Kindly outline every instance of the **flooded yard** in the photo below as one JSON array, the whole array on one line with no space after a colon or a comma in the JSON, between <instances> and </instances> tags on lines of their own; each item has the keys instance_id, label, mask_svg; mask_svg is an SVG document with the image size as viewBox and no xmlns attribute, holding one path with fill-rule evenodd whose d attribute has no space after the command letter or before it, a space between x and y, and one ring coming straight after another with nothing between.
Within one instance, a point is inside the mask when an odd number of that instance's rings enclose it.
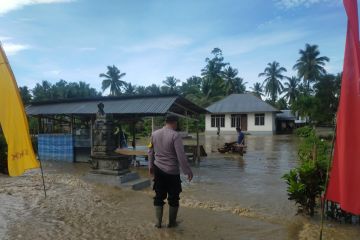
<instances>
[{"instance_id":1,"label":"flooded yard","mask_svg":"<svg viewBox=\"0 0 360 240\"><path fill-rule=\"evenodd\" d=\"M44 163L45 179L49 198L44 199L39 171L31 172L22 177L12 178L0 175L0 239L174 239L318 239L320 224L319 218L310 219L296 215L296 206L287 199L286 186L281 176L291 168L297 165L297 153L298 139L290 135L279 135L275 136L246 136L248 148L244 158L234 154L220 154L215 151L225 142L234 140L236 136L203 136L202 141L209 156L193 167L195 178L190 184L183 176L183 190L179 215L180 226L175 229L155 229L152 202L153 192L149 189L137 192L89 182L83 179L89 172L89 165L48 162ZM332 222L325 222L325 239L360 239L360 226L339 224ZM147 169L137 169L143 176L147 176ZM167 211L164 216L167 223Z\"/></svg>"}]
</instances>

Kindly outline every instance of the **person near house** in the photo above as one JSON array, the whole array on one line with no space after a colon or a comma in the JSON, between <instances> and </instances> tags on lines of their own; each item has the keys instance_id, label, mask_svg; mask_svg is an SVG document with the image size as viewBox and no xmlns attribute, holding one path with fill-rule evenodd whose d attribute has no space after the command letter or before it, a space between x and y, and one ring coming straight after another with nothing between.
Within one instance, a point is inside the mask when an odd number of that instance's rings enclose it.
<instances>
[{"instance_id":1,"label":"person near house","mask_svg":"<svg viewBox=\"0 0 360 240\"><path fill-rule=\"evenodd\" d=\"M245 138L244 134L239 126L238 128L237 126L236 130L238 134L237 143L239 145L245 145Z\"/></svg>"},{"instance_id":2,"label":"person near house","mask_svg":"<svg viewBox=\"0 0 360 240\"><path fill-rule=\"evenodd\" d=\"M217 128L217 135L220 136L220 125L218 125Z\"/></svg>"},{"instance_id":3,"label":"person near house","mask_svg":"<svg viewBox=\"0 0 360 240\"><path fill-rule=\"evenodd\" d=\"M242 132L240 127L237 127L236 130L238 134L237 143L237 145L236 150L237 148L241 156L243 156L244 152L245 142L245 136L243 132Z\"/></svg>"},{"instance_id":4,"label":"person near house","mask_svg":"<svg viewBox=\"0 0 360 240\"><path fill-rule=\"evenodd\" d=\"M169 205L169 219L168 228L175 227L177 226L176 220L179 207L179 196L182 190L180 176L180 168L187 177L190 182L194 176L188 163L181 137L179 133L175 131L177 128L178 117L174 115L168 115L166 118L166 123L164 127L152 133L148 154L149 162L149 173L154 179L153 189L155 192L154 202L156 218L156 227L161 229L162 222L164 201L166 197Z\"/></svg>"}]
</instances>

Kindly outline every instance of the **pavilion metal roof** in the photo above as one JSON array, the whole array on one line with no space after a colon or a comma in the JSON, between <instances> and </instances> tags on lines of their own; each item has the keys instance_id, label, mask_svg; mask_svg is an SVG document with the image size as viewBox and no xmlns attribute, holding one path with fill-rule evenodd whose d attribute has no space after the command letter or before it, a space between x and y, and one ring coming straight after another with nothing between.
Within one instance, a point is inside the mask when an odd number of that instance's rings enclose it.
<instances>
[{"instance_id":1,"label":"pavilion metal roof","mask_svg":"<svg viewBox=\"0 0 360 240\"><path fill-rule=\"evenodd\" d=\"M104 105L104 109L105 113L124 115L151 116L154 115L164 115L168 112L182 113L180 112L185 109L192 115L207 113L207 110L178 95L160 95L156 96L134 96L112 97L101 97L82 99L71 99L51 101L39 102L32 103L30 106L26 107L26 111L28 115L59 115L63 114L68 115L89 115L96 114L98 110L97 106L101 101Z\"/></svg>"},{"instance_id":2,"label":"pavilion metal roof","mask_svg":"<svg viewBox=\"0 0 360 240\"><path fill-rule=\"evenodd\" d=\"M251 93L245 94L232 94L217 102L216 102L208 107L207 110L212 113L245 113L268 112L280 112L280 111Z\"/></svg>"}]
</instances>

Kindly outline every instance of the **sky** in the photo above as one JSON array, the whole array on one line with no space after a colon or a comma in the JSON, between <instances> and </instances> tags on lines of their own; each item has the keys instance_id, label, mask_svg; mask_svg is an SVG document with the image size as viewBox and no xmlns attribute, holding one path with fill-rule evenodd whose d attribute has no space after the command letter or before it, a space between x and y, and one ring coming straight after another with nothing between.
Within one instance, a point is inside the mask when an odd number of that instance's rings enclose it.
<instances>
[{"instance_id":1,"label":"sky","mask_svg":"<svg viewBox=\"0 0 360 240\"><path fill-rule=\"evenodd\" d=\"M249 88L256 82L263 82L258 76L269 62L277 61L288 70L287 76L296 75L292 68L299 56L299 51L307 43L319 45L321 55L329 56L330 60L325 69L331 73L339 73L342 68L346 29L346 15L340 0L120 0L0 0L0 40L3 44L19 86L27 86L31 88L44 79L53 83L61 79L71 82L83 81L100 90L101 86L100 73L106 72L106 66L114 65L127 74L123 79L136 85L150 85L154 83L160 85L167 76L174 76L182 81L192 76L200 76L201 70L205 65L205 58L211 56L210 51L216 47L222 49L225 61L237 69Z\"/></svg>"}]
</instances>

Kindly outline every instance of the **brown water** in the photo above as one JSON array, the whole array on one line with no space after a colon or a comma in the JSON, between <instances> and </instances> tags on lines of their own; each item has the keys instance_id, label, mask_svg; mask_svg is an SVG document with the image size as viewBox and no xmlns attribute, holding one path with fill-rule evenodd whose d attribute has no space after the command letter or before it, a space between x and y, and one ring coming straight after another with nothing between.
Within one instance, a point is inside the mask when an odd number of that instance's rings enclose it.
<instances>
[{"instance_id":1,"label":"brown water","mask_svg":"<svg viewBox=\"0 0 360 240\"><path fill-rule=\"evenodd\" d=\"M205 136L202 140L205 144L209 156L198 165L193 167L195 175L193 182L189 183L184 178L180 212L179 216L180 226L175 229L154 229L153 224L152 191L149 189L139 192L116 188L85 181L83 177L87 175L89 168L88 164L61 164L48 162L44 164L48 198L44 199L39 171L31 172L22 177L12 178L0 175L0 239L168 239L318 239L319 227L319 218L311 219L295 215L296 209L291 201L287 200L285 183L280 178L287 171L296 165L297 139L292 136L247 136L248 151L243 158L232 154L221 155L214 151L224 142L232 140L236 137ZM342 225L326 221L324 239L360 239L360 227L356 225ZM139 170L142 175L146 175L146 170ZM167 218L165 212L165 223Z\"/></svg>"}]
</instances>

